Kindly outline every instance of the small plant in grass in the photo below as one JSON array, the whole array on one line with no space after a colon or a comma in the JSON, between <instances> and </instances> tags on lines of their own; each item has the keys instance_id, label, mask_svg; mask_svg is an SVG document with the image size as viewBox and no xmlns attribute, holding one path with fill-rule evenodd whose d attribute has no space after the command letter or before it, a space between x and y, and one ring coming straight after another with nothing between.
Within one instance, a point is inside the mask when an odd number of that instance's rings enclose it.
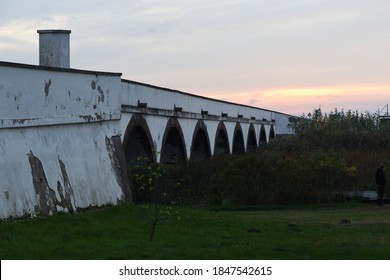
<instances>
[{"instance_id":1,"label":"small plant in grass","mask_svg":"<svg viewBox=\"0 0 390 280\"><path fill-rule=\"evenodd\" d=\"M133 161L129 168L129 175L133 183L136 201L142 203L149 203L142 207L143 211L141 213L142 217L150 224L149 239L153 240L156 230L158 224L171 218L172 214L172 207L167 205L167 193L161 186L159 182L166 172L166 169L164 165L155 163L151 163L146 159L142 157L137 157L136 161Z\"/></svg>"}]
</instances>

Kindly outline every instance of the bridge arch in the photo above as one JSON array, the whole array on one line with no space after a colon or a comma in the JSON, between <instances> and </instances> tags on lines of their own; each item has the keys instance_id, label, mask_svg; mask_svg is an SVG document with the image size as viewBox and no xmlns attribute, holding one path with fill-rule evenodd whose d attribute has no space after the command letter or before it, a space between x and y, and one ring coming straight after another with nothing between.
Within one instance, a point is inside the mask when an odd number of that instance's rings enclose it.
<instances>
[{"instance_id":1,"label":"bridge arch","mask_svg":"<svg viewBox=\"0 0 390 280\"><path fill-rule=\"evenodd\" d=\"M233 138L233 142L232 153L235 154L241 154L245 152L245 147L242 129L240 124L238 123L237 123L234 130Z\"/></svg>"},{"instance_id":2,"label":"bridge arch","mask_svg":"<svg viewBox=\"0 0 390 280\"><path fill-rule=\"evenodd\" d=\"M263 146L267 144L267 138L266 131L264 125L261 125L260 131L259 142L259 146Z\"/></svg>"},{"instance_id":3,"label":"bridge arch","mask_svg":"<svg viewBox=\"0 0 390 280\"><path fill-rule=\"evenodd\" d=\"M182 130L180 124L176 118L170 118L167 123L164 134L163 138L161 151L160 158L160 163L174 163L187 160L187 158L184 139Z\"/></svg>"},{"instance_id":4,"label":"bridge arch","mask_svg":"<svg viewBox=\"0 0 390 280\"><path fill-rule=\"evenodd\" d=\"M257 139L254 126L255 125L251 124L248 131L247 146L247 152L252 152L256 150L257 148Z\"/></svg>"},{"instance_id":5,"label":"bridge arch","mask_svg":"<svg viewBox=\"0 0 390 280\"><path fill-rule=\"evenodd\" d=\"M143 116L135 113L132 117L127 126L124 137L123 144L125 154L126 164L130 165L135 164L145 164L155 162L156 156L152 144L153 143L150 131L147 123Z\"/></svg>"},{"instance_id":6,"label":"bridge arch","mask_svg":"<svg viewBox=\"0 0 390 280\"><path fill-rule=\"evenodd\" d=\"M225 124L222 122L220 122L217 128L216 132L214 148L214 156L216 156L224 154L229 154L230 152L229 142L227 130Z\"/></svg>"},{"instance_id":7,"label":"bridge arch","mask_svg":"<svg viewBox=\"0 0 390 280\"><path fill-rule=\"evenodd\" d=\"M201 160L206 159L211 157L210 145L209 136L208 138L207 128L202 120L199 120L196 125L194 131L192 140L191 151L191 157L189 157L193 160Z\"/></svg>"}]
</instances>

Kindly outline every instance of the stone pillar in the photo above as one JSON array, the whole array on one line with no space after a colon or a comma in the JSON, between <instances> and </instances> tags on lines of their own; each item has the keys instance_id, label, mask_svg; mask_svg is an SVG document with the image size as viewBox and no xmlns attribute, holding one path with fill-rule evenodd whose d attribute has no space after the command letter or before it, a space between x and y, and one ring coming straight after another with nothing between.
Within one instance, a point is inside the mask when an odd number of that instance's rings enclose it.
<instances>
[{"instance_id":1,"label":"stone pillar","mask_svg":"<svg viewBox=\"0 0 390 280\"><path fill-rule=\"evenodd\" d=\"M39 66L45 66L63 68L70 68L70 30L57 30L49 29L47 30L37 30L37 33L39 33Z\"/></svg>"}]
</instances>

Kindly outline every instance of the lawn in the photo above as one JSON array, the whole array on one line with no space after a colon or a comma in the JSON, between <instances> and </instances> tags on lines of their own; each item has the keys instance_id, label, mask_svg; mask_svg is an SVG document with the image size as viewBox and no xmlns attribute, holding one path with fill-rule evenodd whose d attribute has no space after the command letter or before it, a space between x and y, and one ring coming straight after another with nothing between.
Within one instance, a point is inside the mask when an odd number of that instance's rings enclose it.
<instances>
[{"instance_id":1,"label":"lawn","mask_svg":"<svg viewBox=\"0 0 390 280\"><path fill-rule=\"evenodd\" d=\"M149 239L152 224L146 217L153 217L155 207L146 205L121 205L81 211L75 214L62 214L50 217L41 217L30 219L7 221L0 222L0 259L7 259L283 259L390 259L390 205L379 207L372 204L355 203L300 206L272 206L252 208L227 208L181 207L177 206L163 207L162 219L157 225L153 240Z\"/></svg>"}]
</instances>

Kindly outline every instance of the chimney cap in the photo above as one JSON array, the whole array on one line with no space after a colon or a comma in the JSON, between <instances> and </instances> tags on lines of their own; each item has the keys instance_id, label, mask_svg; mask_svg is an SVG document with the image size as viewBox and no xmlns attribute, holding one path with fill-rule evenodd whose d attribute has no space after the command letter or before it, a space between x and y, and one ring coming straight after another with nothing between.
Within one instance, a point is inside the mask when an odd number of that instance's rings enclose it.
<instances>
[{"instance_id":1,"label":"chimney cap","mask_svg":"<svg viewBox=\"0 0 390 280\"><path fill-rule=\"evenodd\" d=\"M70 34L71 32L71 30L55 29L46 29L42 30L37 30L37 33L42 34Z\"/></svg>"}]
</instances>

